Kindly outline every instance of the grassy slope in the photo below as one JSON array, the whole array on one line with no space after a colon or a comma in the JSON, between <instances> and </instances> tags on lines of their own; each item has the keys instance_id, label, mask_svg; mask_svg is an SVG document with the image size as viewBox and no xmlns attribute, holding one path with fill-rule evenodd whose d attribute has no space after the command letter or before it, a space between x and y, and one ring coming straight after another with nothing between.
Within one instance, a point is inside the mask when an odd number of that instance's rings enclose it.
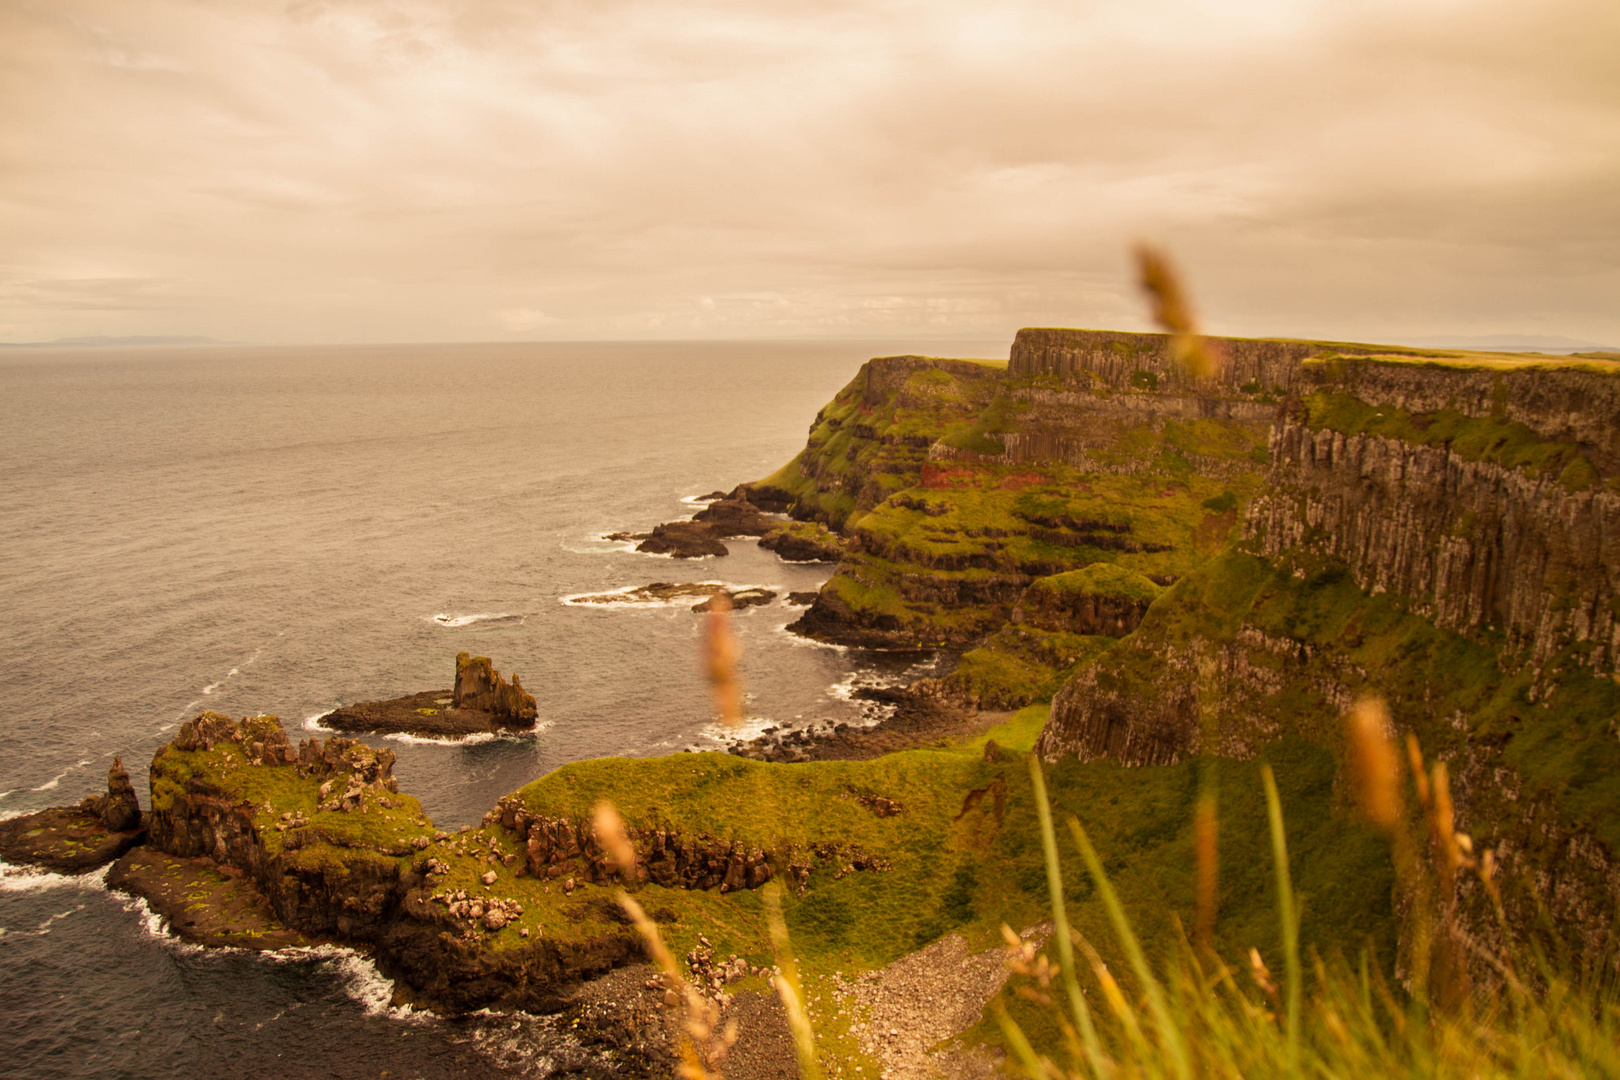
<instances>
[{"instance_id":1,"label":"grassy slope","mask_svg":"<svg viewBox=\"0 0 1620 1080\"><path fill-rule=\"evenodd\" d=\"M772 765L712 754L582 762L562 767L521 791L529 807L550 814L584 814L600 798L612 799L631 824L662 824L765 846L839 841L891 860L887 873L856 872L835 881L832 866L815 870L807 896L785 898L789 926L812 988L825 989L834 971L848 973L883 965L951 930L962 932L976 950L995 946L999 923L1028 927L1046 918L1045 884L1025 756L1045 719L1044 707L1024 709L985 736L960 746L903 752L872 761ZM1234 958L1253 945L1275 961L1274 897L1257 763L1221 760L1147 769L1067 762L1053 770L1049 780L1059 814L1076 813L1091 831L1153 952L1162 953L1176 941L1174 916L1190 924L1192 907L1192 807L1202 767L1213 767L1222 796L1220 946ZM1391 877L1382 841L1333 811L1333 756L1300 740L1270 747L1283 789L1299 885L1307 911L1306 940L1327 952L1368 942L1385 965L1392 954ZM644 887L638 898L677 917L665 930L679 951L691 947L700 931L721 951L763 962L769 955L758 894L721 895ZM1105 918L1073 852L1063 854L1075 925L1114 960ZM876 818L847 795L872 791L905 804L905 814ZM835 1046L848 1046L835 1019L830 1033ZM1002 747L993 761L984 758L988 738ZM964 802L975 789L986 793L964 813ZM610 891L587 886L576 896Z\"/></svg>"}]
</instances>

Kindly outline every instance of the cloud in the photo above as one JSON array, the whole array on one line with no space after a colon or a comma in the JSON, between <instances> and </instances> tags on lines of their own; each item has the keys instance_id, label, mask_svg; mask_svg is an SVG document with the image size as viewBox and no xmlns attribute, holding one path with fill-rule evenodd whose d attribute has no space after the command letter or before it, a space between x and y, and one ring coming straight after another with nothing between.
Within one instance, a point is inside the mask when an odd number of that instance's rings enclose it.
<instances>
[{"instance_id":1,"label":"cloud","mask_svg":"<svg viewBox=\"0 0 1620 1080\"><path fill-rule=\"evenodd\" d=\"M415 0L320 3L59 0L0 8L0 320L17 336L44 338L90 333L200 333L245 340L445 340L517 335L590 337L882 333L1008 333L1020 324L1141 325L1123 263L1131 239L1150 235L1183 255L1212 324L1230 332L1353 335L1544 331L1620 342L1614 287L1619 254L1620 92L1608 47L1620 37L1620 9L1607 0L1143 0L1111 3L709 0L686 4ZM65 303L72 281L130 282L100 309Z\"/></svg>"}]
</instances>

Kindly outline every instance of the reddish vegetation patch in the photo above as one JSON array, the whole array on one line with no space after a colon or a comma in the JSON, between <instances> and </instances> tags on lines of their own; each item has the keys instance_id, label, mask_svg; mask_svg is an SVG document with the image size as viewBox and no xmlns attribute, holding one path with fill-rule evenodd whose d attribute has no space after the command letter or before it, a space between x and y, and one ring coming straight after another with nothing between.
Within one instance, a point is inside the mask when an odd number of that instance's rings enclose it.
<instances>
[{"instance_id":1,"label":"reddish vegetation patch","mask_svg":"<svg viewBox=\"0 0 1620 1080\"><path fill-rule=\"evenodd\" d=\"M976 486L982 471L970 466L957 465L948 467L932 462L926 462L922 464L921 477L921 487L935 489Z\"/></svg>"},{"instance_id":2,"label":"reddish vegetation patch","mask_svg":"<svg viewBox=\"0 0 1620 1080\"><path fill-rule=\"evenodd\" d=\"M1038 473L1030 472L1021 472L1005 475L1000 482L1000 487L1004 489L1017 490L1048 482L1048 478Z\"/></svg>"}]
</instances>

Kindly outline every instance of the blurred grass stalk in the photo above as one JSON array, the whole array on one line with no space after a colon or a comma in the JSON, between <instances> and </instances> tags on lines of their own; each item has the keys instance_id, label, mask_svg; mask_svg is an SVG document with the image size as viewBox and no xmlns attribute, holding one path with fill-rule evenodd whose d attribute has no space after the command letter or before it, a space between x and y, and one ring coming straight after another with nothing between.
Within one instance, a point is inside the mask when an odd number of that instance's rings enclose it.
<instances>
[{"instance_id":1,"label":"blurred grass stalk","mask_svg":"<svg viewBox=\"0 0 1620 1080\"><path fill-rule=\"evenodd\" d=\"M1402 764L1383 702L1366 698L1346 715L1346 758L1359 811L1389 836L1397 870L1398 908L1407 910L1403 956L1410 972L1405 994L1391 988L1364 948L1354 971L1339 954L1327 961L1311 952L1313 987L1307 1000L1298 905L1290 875L1282 804L1270 766L1262 770L1272 843L1284 977L1279 988L1258 949L1248 950L1255 992L1244 990L1214 950L1182 939L1155 974L1087 832L1073 815L1066 821L1132 975L1132 985L1121 986L1091 944L1079 938L1108 1011L1096 1024L1074 971L1075 935L1067 917L1052 813L1040 761L1032 756L1030 770L1052 903L1053 939L1068 998L1067 1009L1028 985L1014 985L1015 992L1050 1009L1070 1059L1061 1066L1032 1042L1000 998L993 1007L1016 1069L1031 1080L1084 1080L1384 1076L1477 1078L1620 1077L1620 1000L1612 978L1571 979L1537 956L1535 993L1507 955L1492 953L1469 939L1459 924L1456 899L1459 871L1474 871L1491 901L1506 942L1508 936L1490 851L1474 857L1472 840L1455 829L1444 762L1426 770L1415 740L1408 740L1406 757L1421 821L1409 820L1402 797ZM1047 983L1047 960L1005 928L1013 972ZM1503 993L1475 993L1468 981L1464 946L1498 976ZM1203 862L1205 830L1215 829L1214 803L1201 795L1195 809L1195 856ZM1414 824L1428 832L1428 856L1410 838Z\"/></svg>"}]
</instances>

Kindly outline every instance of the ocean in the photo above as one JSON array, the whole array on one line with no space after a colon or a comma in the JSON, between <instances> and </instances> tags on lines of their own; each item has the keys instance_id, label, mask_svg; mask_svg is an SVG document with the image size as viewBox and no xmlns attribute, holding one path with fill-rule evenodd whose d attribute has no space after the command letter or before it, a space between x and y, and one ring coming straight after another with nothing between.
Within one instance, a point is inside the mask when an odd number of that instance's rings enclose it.
<instances>
[{"instance_id":1,"label":"ocean","mask_svg":"<svg viewBox=\"0 0 1620 1080\"><path fill-rule=\"evenodd\" d=\"M776 588L781 600L736 614L749 730L829 721L872 722L876 707L850 697L853 687L908 681L931 670L934 658L863 653L806 642L784 631L801 610L784 604L786 592L815 590L831 567L784 563L749 540L729 541L730 557L687 561L640 555L603 536L689 515L699 495L763 477L794 456L817 410L874 354L1006 355L1006 342L633 343L3 350L0 366L0 816L14 816L102 791L113 755L121 755L146 806L147 763L183 720L202 711L280 715L293 740L325 734L318 717L338 705L451 686L457 651L489 656L536 696L540 716L534 733L443 744L396 736L369 740L398 754L395 776L444 829L474 822L501 796L571 760L721 747L698 664L701 619L684 606L579 605L568 598L656 582L713 581ZM0 1051L8 1077L557 1075L578 1068L581 1054L547 1019L512 1015L445 1019L389 1008L390 985L364 957L337 948L269 957L181 945L138 902L106 890L100 874L74 879L0 866Z\"/></svg>"}]
</instances>

